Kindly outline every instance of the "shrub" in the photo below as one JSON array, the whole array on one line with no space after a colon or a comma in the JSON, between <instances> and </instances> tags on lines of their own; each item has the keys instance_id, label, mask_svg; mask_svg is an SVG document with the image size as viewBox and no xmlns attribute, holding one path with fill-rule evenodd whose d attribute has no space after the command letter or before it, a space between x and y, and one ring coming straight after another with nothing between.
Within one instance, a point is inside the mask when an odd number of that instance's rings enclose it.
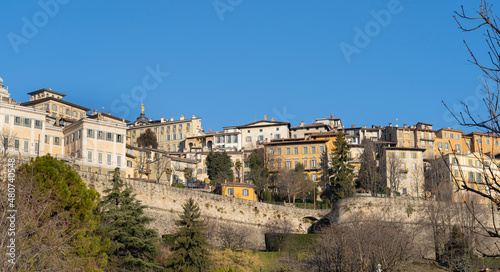
<instances>
[{"instance_id":1,"label":"shrub","mask_svg":"<svg viewBox=\"0 0 500 272\"><path fill-rule=\"evenodd\" d=\"M172 187L181 188L185 188L185 185L181 183L172 183Z\"/></svg>"},{"instance_id":2,"label":"shrub","mask_svg":"<svg viewBox=\"0 0 500 272\"><path fill-rule=\"evenodd\" d=\"M263 265L259 257L255 254L249 250L236 250L226 249L224 250L217 250L211 251L210 259L212 264L211 267L214 271L230 271L253 272L262 271ZM221 269L219 270L214 270L216 269Z\"/></svg>"},{"instance_id":3,"label":"shrub","mask_svg":"<svg viewBox=\"0 0 500 272\"><path fill-rule=\"evenodd\" d=\"M267 202L271 202L273 200L271 192L267 191L263 191L262 194L262 201Z\"/></svg>"}]
</instances>

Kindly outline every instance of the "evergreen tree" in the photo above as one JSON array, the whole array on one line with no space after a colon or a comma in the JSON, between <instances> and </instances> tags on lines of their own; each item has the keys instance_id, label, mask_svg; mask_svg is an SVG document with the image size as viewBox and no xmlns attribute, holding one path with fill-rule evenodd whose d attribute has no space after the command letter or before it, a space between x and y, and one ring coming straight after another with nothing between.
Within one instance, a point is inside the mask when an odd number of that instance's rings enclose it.
<instances>
[{"instance_id":1,"label":"evergreen tree","mask_svg":"<svg viewBox=\"0 0 500 272\"><path fill-rule=\"evenodd\" d=\"M104 191L107 194L101 204L101 221L103 236L108 237L111 241L109 252L111 260L111 268L118 268L119 271L130 271L128 270L141 271L160 270L161 268L154 260L157 254L157 248L158 236L155 230L146 228L146 224L154 220L144 215L144 210L146 206L142 205L140 201L136 200L131 188L125 185L120 178L118 167L113 174L113 187Z\"/></svg>"},{"instance_id":2,"label":"evergreen tree","mask_svg":"<svg viewBox=\"0 0 500 272\"><path fill-rule=\"evenodd\" d=\"M218 184L225 182L225 181L232 182L234 178L232 167L232 162L230 156L225 152L210 152L207 156L206 160L207 172L209 178L213 183Z\"/></svg>"},{"instance_id":3,"label":"evergreen tree","mask_svg":"<svg viewBox=\"0 0 500 272\"><path fill-rule=\"evenodd\" d=\"M264 167L262 158L261 157L257 152L253 152L249 157L250 168L250 172L253 182L255 186L256 192L260 197L262 193L262 192L268 189L269 183L269 174L266 168Z\"/></svg>"},{"instance_id":4,"label":"evergreen tree","mask_svg":"<svg viewBox=\"0 0 500 272\"><path fill-rule=\"evenodd\" d=\"M343 198L352 197L354 194L354 188L352 180L353 171L353 167L348 163L352 160L349 157L350 148L345 138L345 135L341 132L336 136L335 147L332 151L333 153L332 155L330 168L332 175L331 181L333 197L336 201Z\"/></svg>"},{"instance_id":5,"label":"evergreen tree","mask_svg":"<svg viewBox=\"0 0 500 272\"><path fill-rule=\"evenodd\" d=\"M21 165L16 174L17 203L19 220L23 224L18 228L16 233L19 255L15 269L20 271L31 270L64 270L77 267L87 271L102 271L106 264L108 259L106 252L110 242L98 235L100 221L97 211L100 195L92 188L88 188L77 173L68 165L49 155L32 159L30 163ZM3 208L0 204L0 213Z\"/></svg>"},{"instance_id":6,"label":"evergreen tree","mask_svg":"<svg viewBox=\"0 0 500 272\"><path fill-rule=\"evenodd\" d=\"M139 147L151 147L156 149L158 146L157 138L155 133L150 129L149 128L137 138L137 143Z\"/></svg>"},{"instance_id":7,"label":"evergreen tree","mask_svg":"<svg viewBox=\"0 0 500 272\"><path fill-rule=\"evenodd\" d=\"M204 233L203 223L199 219L201 214L199 206L198 206L191 197L183 206L184 211L180 215L180 219L175 224L180 227L176 235L176 239L172 249L173 252L169 260L168 267L173 271L193 272L204 271L209 267L208 252L205 248L207 244Z\"/></svg>"},{"instance_id":8,"label":"evergreen tree","mask_svg":"<svg viewBox=\"0 0 500 272\"><path fill-rule=\"evenodd\" d=\"M362 143L363 153L361 154L360 163L361 164L359 174L359 178L357 183L357 187L362 188L367 191L371 193L372 196L376 196L380 192L381 188L382 175L380 173L380 168L377 162L377 158L379 151L379 149L373 141L365 138Z\"/></svg>"}]
</instances>

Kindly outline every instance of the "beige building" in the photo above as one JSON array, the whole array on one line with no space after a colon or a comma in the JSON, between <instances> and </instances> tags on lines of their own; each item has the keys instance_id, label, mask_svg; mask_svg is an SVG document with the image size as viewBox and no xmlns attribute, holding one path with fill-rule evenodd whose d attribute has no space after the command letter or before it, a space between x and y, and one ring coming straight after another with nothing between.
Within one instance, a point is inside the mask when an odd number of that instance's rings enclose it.
<instances>
[{"instance_id":1,"label":"beige building","mask_svg":"<svg viewBox=\"0 0 500 272\"><path fill-rule=\"evenodd\" d=\"M180 120L174 120L174 118L166 119L162 117L158 120L148 119L141 111L141 115L132 123L128 125L127 136L128 143L133 146L136 146L136 139L149 128L156 134L158 143L158 148L170 152L182 152L186 150L186 139L195 136L203 135L202 134L201 118L197 117L194 115L189 119L185 119L184 115L180 116Z\"/></svg>"},{"instance_id":2,"label":"beige building","mask_svg":"<svg viewBox=\"0 0 500 272\"><path fill-rule=\"evenodd\" d=\"M397 192L404 196L420 197L423 196L424 190L424 161L423 163L425 149L421 148L401 147L384 147L383 159L381 160L383 179L386 182L384 187L388 187L393 192Z\"/></svg>"},{"instance_id":3,"label":"beige building","mask_svg":"<svg viewBox=\"0 0 500 272\"><path fill-rule=\"evenodd\" d=\"M254 149L259 148L259 144L263 143L266 141L270 141L273 139L289 138L290 130L290 123L286 122L279 122L274 120L274 118L269 121L267 119L267 115L265 115L263 120L240 126L236 126L235 128L239 129L241 133L242 144L242 148L246 150L250 150Z\"/></svg>"},{"instance_id":4,"label":"beige building","mask_svg":"<svg viewBox=\"0 0 500 272\"><path fill-rule=\"evenodd\" d=\"M125 144L126 120L95 111L90 115L86 114L87 108L62 100L67 95L48 89L43 89L29 93L31 101L18 104L15 100L9 99L10 95L0 79L0 125L2 129L3 144L2 146L3 152L12 156L17 156L26 162L30 157L42 156L48 154L70 163L74 168L86 171L101 173L108 173L118 167L124 175L125 172Z\"/></svg>"},{"instance_id":5,"label":"beige building","mask_svg":"<svg viewBox=\"0 0 500 272\"><path fill-rule=\"evenodd\" d=\"M433 125L431 124L419 122L416 125L408 126L404 123L403 127L393 126L389 122L389 126L385 127L381 137L383 141L393 142L399 147L417 148L421 148L425 149L424 156L424 160L432 159L438 156L436 149L435 141L436 137L435 132L433 129Z\"/></svg>"}]
</instances>

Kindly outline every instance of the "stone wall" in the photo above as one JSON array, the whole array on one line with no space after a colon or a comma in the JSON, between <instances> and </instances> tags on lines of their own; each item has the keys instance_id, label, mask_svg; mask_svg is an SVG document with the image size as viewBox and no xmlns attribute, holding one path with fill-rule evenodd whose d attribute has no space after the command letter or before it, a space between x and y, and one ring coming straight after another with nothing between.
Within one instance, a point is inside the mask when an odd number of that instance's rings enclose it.
<instances>
[{"instance_id":1,"label":"stone wall","mask_svg":"<svg viewBox=\"0 0 500 272\"><path fill-rule=\"evenodd\" d=\"M175 222L179 217L179 213L183 211L182 206L189 198L193 198L199 205L203 219L215 220L237 227L245 227L250 248L264 249L264 233L268 225L279 225L286 221L292 225L292 232L299 233L306 233L310 224L304 218L309 217L320 218L327 214L330 210L323 210L301 209L290 206L275 205L239 199L186 189L177 188L162 184L150 183L134 180L124 179L124 183L132 187L138 199L148 206L146 214L156 220L150 225L161 234L174 233L176 228ZM85 183L93 187L102 195L105 189L111 188L110 176L95 174L81 171L79 173Z\"/></svg>"}]
</instances>

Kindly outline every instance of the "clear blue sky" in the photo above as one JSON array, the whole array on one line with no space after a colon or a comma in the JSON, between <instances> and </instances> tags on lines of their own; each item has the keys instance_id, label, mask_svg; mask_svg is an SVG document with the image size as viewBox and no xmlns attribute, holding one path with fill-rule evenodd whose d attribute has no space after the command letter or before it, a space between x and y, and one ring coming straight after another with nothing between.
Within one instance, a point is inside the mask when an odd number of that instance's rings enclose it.
<instances>
[{"instance_id":1,"label":"clear blue sky","mask_svg":"<svg viewBox=\"0 0 500 272\"><path fill-rule=\"evenodd\" d=\"M2 23L0 27L0 75L8 86L13 98L23 102L28 100L27 92L48 87L68 95L66 100L91 108L105 111L134 121L140 112L140 99L143 95L147 116L153 119L195 115L201 116L204 129L220 130L224 126L244 124L262 119L265 114L297 125L302 120L308 123L331 114L342 119L345 126L379 125L427 122L435 124L435 128L452 126L459 128L445 113L441 100L457 106L460 99L475 103L480 101L478 69L467 63L468 54L462 40L466 39L475 49L484 50L480 35L460 31L452 16L460 7L459 1L419 1L401 0L399 6L392 1L309 1L283 0L279 1L247 0L189 1L68 1L45 8L36 1L10 1L2 1ZM355 46L356 28L361 29L366 36L368 27L371 41L358 41L357 52L351 54L348 63L340 44ZM383 17L379 23L372 13L383 14L391 13L391 18ZM158 67L166 75L147 76ZM470 8L476 7L479 1L466 1ZM42 3L59 3L54 0L41 0ZM128 95L132 105L125 101Z\"/></svg>"}]
</instances>

